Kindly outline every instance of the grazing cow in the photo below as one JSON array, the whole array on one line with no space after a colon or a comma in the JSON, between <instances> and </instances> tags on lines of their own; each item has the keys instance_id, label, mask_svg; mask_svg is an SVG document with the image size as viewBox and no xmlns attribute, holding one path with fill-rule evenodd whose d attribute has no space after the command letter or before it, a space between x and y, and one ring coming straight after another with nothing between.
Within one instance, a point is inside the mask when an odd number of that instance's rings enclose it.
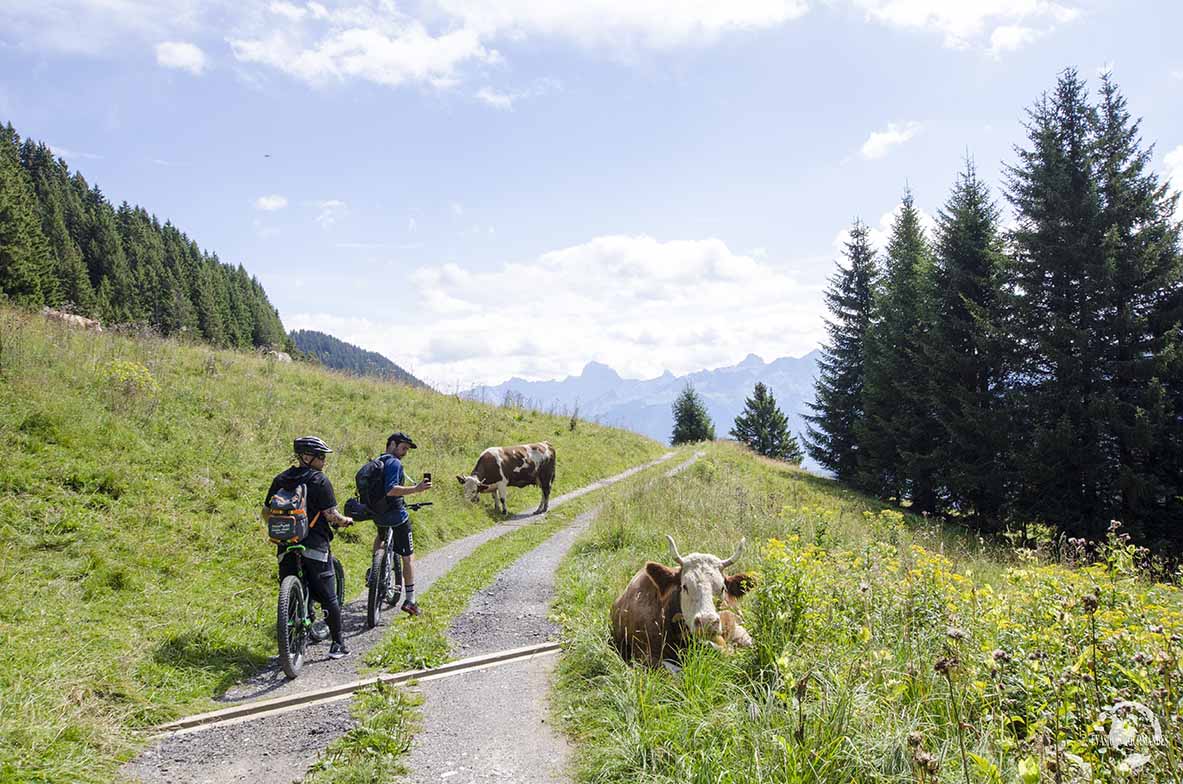
<instances>
[{"instance_id":1,"label":"grazing cow","mask_svg":"<svg viewBox=\"0 0 1183 784\"><path fill-rule=\"evenodd\" d=\"M464 490L465 499L475 503L480 493L495 492L494 506L508 515L506 487L524 487L536 484L542 489L542 501L533 514L541 514L548 510L549 496L555 473L555 449L548 442L502 447L490 447L481 454L470 476L456 475Z\"/></svg>"},{"instance_id":2,"label":"grazing cow","mask_svg":"<svg viewBox=\"0 0 1183 784\"><path fill-rule=\"evenodd\" d=\"M680 569L649 561L635 575L613 605L611 615L614 645L625 660L637 660L654 667L666 660L677 662L691 635L704 639L721 651L727 651L729 644L746 647L752 644L751 637L740 623L737 602L756 582L749 574L724 575L723 570L734 562L741 553L746 540L741 540L734 554L724 561L711 554L692 553L681 557L672 538L667 535L672 556ZM715 598L732 610L716 611Z\"/></svg>"}]
</instances>

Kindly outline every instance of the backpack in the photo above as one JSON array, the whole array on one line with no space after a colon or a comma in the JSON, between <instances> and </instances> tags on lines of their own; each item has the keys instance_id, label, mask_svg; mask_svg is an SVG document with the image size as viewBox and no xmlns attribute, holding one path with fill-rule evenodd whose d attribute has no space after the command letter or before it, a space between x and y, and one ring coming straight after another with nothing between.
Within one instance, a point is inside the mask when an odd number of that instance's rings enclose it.
<instances>
[{"instance_id":1,"label":"backpack","mask_svg":"<svg viewBox=\"0 0 1183 784\"><path fill-rule=\"evenodd\" d=\"M355 481L359 499L370 511L373 516L377 517L388 511L390 503L385 491L385 455L380 455L365 463L358 471L355 477Z\"/></svg>"},{"instance_id":2,"label":"backpack","mask_svg":"<svg viewBox=\"0 0 1183 784\"><path fill-rule=\"evenodd\" d=\"M280 487L270 499L267 512L267 521L268 535L271 542L277 544L298 544L304 540L319 517L319 512L310 522L307 515L306 503L307 497L307 486L302 483L291 487Z\"/></svg>"}]
</instances>

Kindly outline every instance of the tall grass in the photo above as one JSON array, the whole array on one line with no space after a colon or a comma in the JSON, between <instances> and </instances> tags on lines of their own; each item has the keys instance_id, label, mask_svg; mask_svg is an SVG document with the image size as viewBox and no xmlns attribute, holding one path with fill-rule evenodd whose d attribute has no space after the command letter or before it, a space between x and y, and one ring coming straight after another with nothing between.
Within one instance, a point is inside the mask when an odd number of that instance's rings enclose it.
<instances>
[{"instance_id":1,"label":"tall grass","mask_svg":"<svg viewBox=\"0 0 1183 784\"><path fill-rule=\"evenodd\" d=\"M558 609L568 637L568 652L560 666L559 712L577 744L580 780L594 782L972 782L1177 781L1183 712L1179 690L1183 600L1177 587L1149 582L1134 566L1135 556L1117 532L1098 551L1098 562L1079 568L1053 563L1030 551L1013 551L879 505L828 482L751 456L729 445L718 445L686 474L610 505L562 568ZM744 618L756 644L727 658L706 645L688 650L680 674L625 665L608 643L608 605L646 559L669 562L663 535L671 532L682 550L728 553L742 534L757 545L736 567L759 575L759 587L743 600Z\"/></svg>"},{"instance_id":2,"label":"tall grass","mask_svg":"<svg viewBox=\"0 0 1183 784\"><path fill-rule=\"evenodd\" d=\"M137 339L77 332L7 309L0 309L0 435L5 458L0 475L0 780L104 782L139 747L144 727L210 705L211 698L274 653L275 558L259 522L258 510L271 477L288 464L291 438L308 432L322 436L335 450L326 469L343 503L358 465L381 449L387 434L396 428L411 433L420 446L406 460L411 477L430 469L437 480L432 510L417 517L416 545L424 551L495 522L490 506L465 504L452 475L469 471L481 449L488 445L550 439L558 453L556 495L661 454L661 445L630 433L584 424L572 432L564 418L500 409L383 382L341 376L320 369L157 339ZM373 533L369 523L340 534L334 551L346 563L348 596L359 595ZM510 509L533 509L538 490L510 491Z\"/></svg>"}]
</instances>

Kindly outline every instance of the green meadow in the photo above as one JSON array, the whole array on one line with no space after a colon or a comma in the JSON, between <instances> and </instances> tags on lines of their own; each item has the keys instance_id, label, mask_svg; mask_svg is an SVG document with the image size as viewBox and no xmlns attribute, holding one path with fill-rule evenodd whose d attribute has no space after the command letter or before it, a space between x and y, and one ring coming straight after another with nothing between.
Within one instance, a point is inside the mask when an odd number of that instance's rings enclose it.
<instances>
[{"instance_id":1,"label":"green meadow","mask_svg":"<svg viewBox=\"0 0 1183 784\"><path fill-rule=\"evenodd\" d=\"M578 780L585 782L729 783L734 782L1176 782L1183 767L1183 599L1176 584L1153 583L1142 570L1143 555L1115 530L1099 548L1062 547L1056 559L1047 545L1015 548L880 505L821 478L759 458L733 444L716 444L685 474L614 495L562 567L556 611L566 637L555 710L577 746ZM759 585L741 601L744 623L756 644L726 657L705 644L690 648L678 673L624 665L609 642L609 608L615 597L647 559L672 563L664 537L669 532L683 552L713 552L725 558L743 535L750 545L734 569L757 575Z\"/></svg>"},{"instance_id":2,"label":"green meadow","mask_svg":"<svg viewBox=\"0 0 1183 784\"><path fill-rule=\"evenodd\" d=\"M326 469L343 503L359 464L380 451L390 430L404 429L421 445L406 460L410 477L432 470L437 488L421 498L435 503L416 517L416 546L422 552L495 523L489 504L466 504L453 475L470 471L481 449L490 445L549 439L558 453L556 496L660 455L662 445L629 433L523 410L491 407L431 392L170 340L79 332L8 308L0 309L0 433L6 457L0 475L0 781L88 782L113 780L118 765L142 747L145 730L161 721L211 707L213 697L274 654L275 558L257 514L271 477L289 464L291 438L306 432L322 436L335 450ZM360 596L374 529L367 522L339 534L334 549L346 567L348 597ZM537 488L510 491L511 511L532 510L539 501Z\"/></svg>"}]
</instances>

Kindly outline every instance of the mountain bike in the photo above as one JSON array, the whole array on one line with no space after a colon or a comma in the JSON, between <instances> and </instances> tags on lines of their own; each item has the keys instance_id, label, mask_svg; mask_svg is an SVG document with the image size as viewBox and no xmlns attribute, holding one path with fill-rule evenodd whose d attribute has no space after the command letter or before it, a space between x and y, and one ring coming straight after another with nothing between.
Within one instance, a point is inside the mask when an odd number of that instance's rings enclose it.
<instances>
[{"instance_id":1,"label":"mountain bike","mask_svg":"<svg viewBox=\"0 0 1183 784\"><path fill-rule=\"evenodd\" d=\"M304 545L288 545L283 556L296 558L296 574L287 576L281 581L277 611L277 640L280 666L288 679L296 679L303 665L305 651L310 638L318 642L325 638L313 633L313 615L304 570ZM344 571L339 559L332 557L336 581L336 593L339 604L344 605Z\"/></svg>"},{"instance_id":2,"label":"mountain bike","mask_svg":"<svg viewBox=\"0 0 1183 784\"><path fill-rule=\"evenodd\" d=\"M374 551L371 567L367 576L368 585L366 622L367 628L373 628L380 623L383 604L396 609L400 609L406 596L403 583L402 559L392 551L392 541L394 526L381 526L384 530L384 539L378 550ZM431 506L432 502L406 503L407 510L416 511L424 507Z\"/></svg>"}]
</instances>

